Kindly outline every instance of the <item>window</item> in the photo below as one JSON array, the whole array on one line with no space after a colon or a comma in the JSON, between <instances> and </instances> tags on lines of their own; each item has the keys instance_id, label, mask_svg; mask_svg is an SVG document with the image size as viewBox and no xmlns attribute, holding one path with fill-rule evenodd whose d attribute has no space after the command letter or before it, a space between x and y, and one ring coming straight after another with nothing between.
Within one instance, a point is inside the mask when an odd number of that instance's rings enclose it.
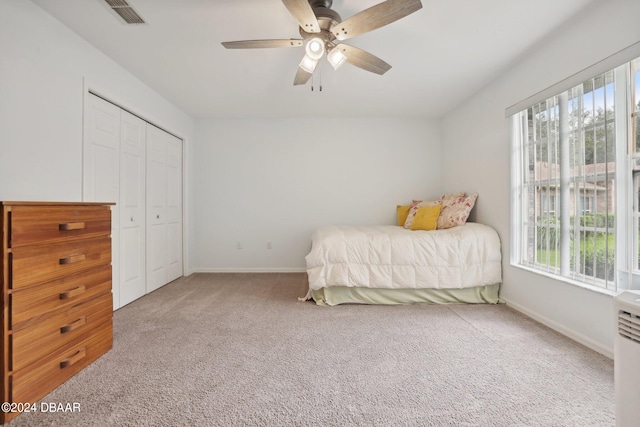
<instances>
[{"instance_id":1,"label":"window","mask_svg":"<svg viewBox=\"0 0 640 427\"><path fill-rule=\"evenodd\" d=\"M634 119L633 121L634 133L633 131L634 139L635 154L640 153L640 58L639 58L632 62L632 83L631 81L632 89L632 95L633 115Z\"/></svg>"},{"instance_id":2,"label":"window","mask_svg":"<svg viewBox=\"0 0 640 427\"><path fill-rule=\"evenodd\" d=\"M579 210L581 216L582 215L588 214L592 212L593 199L592 197L580 196L580 206Z\"/></svg>"},{"instance_id":3,"label":"window","mask_svg":"<svg viewBox=\"0 0 640 427\"><path fill-rule=\"evenodd\" d=\"M541 209L543 213L555 214L556 210L556 206L558 205L557 198L556 194L546 195L548 194L541 194Z\"/></svg>"},{"instance_id":4,"label":"window","mask_svg":"<svg viewBox=\"0 0 640 427\"><path fill-rule=\"evenodd\" d=\"M633 150L632 158L633 176L632 188L633 196L633 226L634 230L633 249L633 269L636 274L640 273L640 57L632 62L631 71L631 99L633 122L632 120Z\"/></svg>"},{"instance_id":5,"label":"window","mask_svg":"<svg viewBox=\"0 0 640 427\"><path fill-rule=\"evenodd\" d=\"M620 270L616 261L617 235L626 243L627 235L634 235L632 269L640 273L640 101L640 59L596 76L533 105L513 115L513 131L514 167L513 171L514 199L512 263L608 290L617 290L616 272ZM628 212L615 212L621 205L616 201L621 194L633 203L634 233L626 233ZM628 174L624 159L628 151L633 151L636 158L633 178ZM635 129L631 133L633 141L629 143L626 130L631 126ZM624 259L627 251L623 250L620 256ZM628 102L628 93L635 101ZM627 120L633 116L632 124Z\"/></svg>"},{"instance_id":6,"label":"window","mask_svg":"<svg viewBox=\"0 0 640 427\"><path fill-rule=\"evenodd\" d=\"M633 210L634 234L634 248L633 252L634 256L633 269L636 271L640 271L640 170L634 170L633 175L633 185L634 197Z\"/></svg>"}]
</instances>

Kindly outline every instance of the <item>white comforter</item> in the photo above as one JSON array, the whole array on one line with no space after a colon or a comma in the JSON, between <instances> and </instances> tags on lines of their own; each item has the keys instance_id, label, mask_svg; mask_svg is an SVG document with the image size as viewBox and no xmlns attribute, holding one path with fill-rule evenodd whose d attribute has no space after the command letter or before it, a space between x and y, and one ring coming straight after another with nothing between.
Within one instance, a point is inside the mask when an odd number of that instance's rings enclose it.
<instances>
[{"instance_id":1,"label":"white comforter","mask_svg":"<svg viewBox=\"0 0 640 427\"><path fill-rule=\"evenodd\" d=\"M316 290L324 287L337 286L376 288L436 288L441 289L464 288L501 283L501 250L499 237L492 227L475 223L468 223L451 229L428 231L411 231L398 226L372 226L364 227L342 226L327 226L315 230L312 236L312 248L306 259L310 290Z\"/></svg>"}]
</instances>

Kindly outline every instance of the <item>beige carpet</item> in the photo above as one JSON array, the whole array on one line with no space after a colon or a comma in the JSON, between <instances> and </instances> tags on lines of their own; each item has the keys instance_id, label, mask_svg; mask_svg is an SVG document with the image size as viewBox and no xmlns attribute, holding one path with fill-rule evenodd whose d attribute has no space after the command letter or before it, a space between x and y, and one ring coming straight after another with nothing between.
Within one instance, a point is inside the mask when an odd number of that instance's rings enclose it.
<instances>
[{"instance_id":1,"label":"beige carpet","mask_svg":"<svg viewBox=\"0 0 640 427\"><path fill-rule=\"evenodd\" d=\"M320 306L296 300L306 292L306 274L196 274L174 282L114 313L114 349L46 397L43 402L80 403L81 412L22 414L10 426L377 426L614 426L613 362L516 312L504 305Z\"/></svg>"}]
</instances>

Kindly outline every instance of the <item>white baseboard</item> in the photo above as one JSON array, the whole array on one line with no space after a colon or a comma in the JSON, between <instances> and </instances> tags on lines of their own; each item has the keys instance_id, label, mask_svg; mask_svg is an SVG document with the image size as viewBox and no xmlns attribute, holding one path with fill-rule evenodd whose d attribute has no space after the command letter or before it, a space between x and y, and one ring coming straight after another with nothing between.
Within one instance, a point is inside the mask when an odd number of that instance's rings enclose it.
<instances>
[{"instance_id":1,"label":"white baseboard","mask_svg":"<svg viewBox=\"0 0 640 427\"><path fill-rule=\"evenodd\" d=\"M190 273L305 273L307 269L303 268L195 268L190 271Z\"/></svg>"},{"instance_id":2,"label":"white baseboard","mask_svg":"<svg viewBox=\"0 0 640 427\"><path fill-rule=\"evenodd\" d=\"M596 342L590 338L583 335L552 320L540 314L502 297L500 298L510 307L560 333L601 354L613 360L614 356L613 349L606 347L601 344Z\"/></svg>"}]
</instances>

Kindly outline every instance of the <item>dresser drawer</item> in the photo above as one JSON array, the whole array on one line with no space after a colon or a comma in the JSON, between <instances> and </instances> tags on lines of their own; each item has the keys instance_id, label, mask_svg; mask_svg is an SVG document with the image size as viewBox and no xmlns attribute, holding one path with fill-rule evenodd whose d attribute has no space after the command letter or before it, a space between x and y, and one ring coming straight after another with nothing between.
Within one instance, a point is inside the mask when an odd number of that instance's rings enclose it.
<instances>
[{"instance_id":1,"label":"dresser drawer","mask_svg":"<svg viewBox=\"0 0 640 427\"><path fill-rule=\"evenodd\" d=\"M53 243L74 240L80 238L107 236L111 234L111 212L109 207L103 206L13 206L10 213L10 224L9 247L15 248L32 244Z\"/></svg>"},{"instance_id":2,"label":"dresser drawer","mask_svg":"<svg viewBox=\"0 0 640 427\"><path fill-rule=\"evenodd\" d=\"M12 370L19 370L53 352L100 325L112 319L113 308L112 295L109 293L77 305L51 318L13 333L12 340Z\"/></svg>"},{"instance_id":3,"label":"dresser drawer","mask_svg":"<svg viewBox=\"0 0 640 427\"><path fill-rule=\"evenodd\" d=\"M33 402L37 401L88 365L99 358L103 354L112 348L112 321L110 320L96 329L88 336L57 351L44 359L13 373L9 400L15 402Z\"/></svg>"},{"instance_id":4,"label":"dresser drawer","mask_svg":"<svg viewBox=\"0 0 640 427\"><path fill-rule=\"evenodd\" d=\"M112 285L112 270L110 265L105 265L94 269L37 286L16 291L11 296L10 326L14 332L30 325L41 321L52 316L55 312L69 308L103 293L110 293Z\"/></svg>"},{"instance_id":5,"label":"dresser drawer","mask_svg":"<svg viewBox=\"0 0 640 427\"><path fill-rule=\"evenodd\" d=\"M11 270L10 289L18 289L51 281L81 272L96 267L111 264L111 241L109 237L96 239L86 239L77 241L46 246L39 245L16 248L11 253Z\"/></svg>"}]
</instances>

